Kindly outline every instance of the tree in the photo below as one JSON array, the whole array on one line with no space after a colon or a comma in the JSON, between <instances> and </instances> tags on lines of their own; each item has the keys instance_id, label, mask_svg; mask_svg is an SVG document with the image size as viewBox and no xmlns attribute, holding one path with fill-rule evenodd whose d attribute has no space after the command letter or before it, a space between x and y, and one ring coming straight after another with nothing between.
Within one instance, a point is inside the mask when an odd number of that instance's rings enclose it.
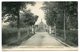
<instances>
[{"instance_id":1,"label":"tree","mask_svg":"<svg viewBox=\"0 0 80 52\"><path fill-rule=\"evenodd\" d=\"M56 5L57 7L57 2L45 2L44 5L45 6L41 8L44 9L46 16L45 15L47 23L47 24L53 28L54 28L55 32L55 37L56 35L56 23L57 25L56 21L57 22L56 18L57 19L58 12L57 9Z\"/></svg>"},{"instance_id":2,"label":"tree","mask_svg":"<svg viewBox=\"0 0 80 52\"><path fill-rule=\"evenodd\" d=\"M24 7L25 8L27 4L32 4L32 5L36 2L2 2L2 17L6 15L4 14L7 14L17 16L17 22L18 34L18 39L20 39L20 29L19 31L20 25L20 15L19 14L21 9L22 11Z\"/></svg>"},{"instance_id":3,"label":"tree","mask_svg":"<svg viewBox=\"0 0 80 52\"><path fill-rule=\"evenodd\" d=\"M71 29L69 28L73 28L77 29L77 2L45 2L44 5L43 9L44 9L46 16L46 20L48 25L53 26L56 24L57 29L65 29L64 30L64 38L66 41L66 30L67 28ZM74 24L74 25L73 26L73 24ZM67 25L67 26L66 27L66 25ZM63 28L63 27L64 27L65 28Z\"/></svg>"},{"instance_id":4,"label":"tree","mask_svg":"<svg viewBox=\"0 0 80 52\"><path fill-rule=\"evenodd\" d=\"M24 11L22 15L21 14L21 19L22 25L23 23L26 27L26 25L30 26L34 25L38 18L38 16L33 14L34 13L30 13L32 12L28 10L29 11Z\"/></svg>"}]
</instances>

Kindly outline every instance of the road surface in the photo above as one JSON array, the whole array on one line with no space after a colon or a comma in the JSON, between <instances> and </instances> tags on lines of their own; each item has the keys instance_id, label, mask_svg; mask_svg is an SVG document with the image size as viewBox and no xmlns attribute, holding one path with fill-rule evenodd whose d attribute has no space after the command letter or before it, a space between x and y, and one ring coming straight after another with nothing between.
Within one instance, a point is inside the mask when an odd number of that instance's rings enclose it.
<instances>
[{"instance_id":1,"label":"road surface","mask_svg":"<svg viewBox=\"0 0 80 52\"><path fill-rule=\"evenodd\" d=\"M3 50L46 50L46 49L43 48L47 48L47 50L77 50L78 49L70 48L72 47L68 45L67 47L69 48L65 48L66 46L61 42L54 37L50 36L47 32L36 32L36 34L32 36L32 37L25 41L21 43L21 45L9 48L3 48ZM40 48L40 49L36 49L39 48ZM42 48L43 49L41 49L41 48Z\"/></svg>"},{"instance_id":2,"label":"road surface","mask_svg":"<svg viewBox=\"0 0 80 52\"><path fill-rule=\"evenodd\" d=\"M35 32L37 33L26 41L21 44L21 46L30 46L28 47L33 46L39 47L48 46L59 46L57 47L66 46L62 44L57 40L53 37L52 37L46 32Z\"/></svg>"}]
</instances>

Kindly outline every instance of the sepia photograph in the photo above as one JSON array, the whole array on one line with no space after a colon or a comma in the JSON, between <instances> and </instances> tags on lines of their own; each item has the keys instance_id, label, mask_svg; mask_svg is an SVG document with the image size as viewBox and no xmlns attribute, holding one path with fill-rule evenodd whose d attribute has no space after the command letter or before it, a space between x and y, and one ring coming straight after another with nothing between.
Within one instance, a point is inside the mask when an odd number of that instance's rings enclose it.
<instances>
[{"instance_id":1,"label":"sepia photograph","mask_svg":"<svg viewBox=\"0 0 80 52\"><path fill-rule=\"evenodd\" d=\"M20 50L18 51L23 50L23 51L32 50L49 50L53 51L57 50L55 51L61 50L66 51L70 50L71 51L77 51L78 49L78 1L25 1L21 2L13 1L15 2L9 1L2 1L2 20L1 18L2 22L2 51L6 51L13 50L11 51L18 50L16 51Z\"/></svg>"}]
</instances>

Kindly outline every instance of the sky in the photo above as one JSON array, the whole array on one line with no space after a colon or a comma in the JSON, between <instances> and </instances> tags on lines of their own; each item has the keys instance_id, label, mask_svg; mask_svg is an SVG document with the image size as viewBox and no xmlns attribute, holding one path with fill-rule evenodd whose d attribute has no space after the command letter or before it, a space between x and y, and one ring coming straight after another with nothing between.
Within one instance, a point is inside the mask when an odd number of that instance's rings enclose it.
<instances>
[{"instance_id":1,"label":"sky","mask_svg":"<svg viewBox=\"0 0 80 52\"><path fill-rule=\"evenodd\" d=\"M46 24L46 20L43 18L45 18L44 11L40 8L43 6L43 2L35 2L37 3L33 6L29 5L28 4L27 9L30 9L33 14L34 12L34 15L38 15L39 16L37 21L36 21L35 25L40 23L42 18L42 22L45 24Z\"/></svg>"}]
</instances>

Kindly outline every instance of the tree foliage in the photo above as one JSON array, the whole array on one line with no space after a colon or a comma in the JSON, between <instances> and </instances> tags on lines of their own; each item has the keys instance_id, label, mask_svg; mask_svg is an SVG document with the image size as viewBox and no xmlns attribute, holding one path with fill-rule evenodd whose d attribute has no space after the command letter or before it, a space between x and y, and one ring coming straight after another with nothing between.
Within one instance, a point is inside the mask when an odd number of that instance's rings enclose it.
<instances>
[{"instance_id":1,"label":"tree foliage","mask_svg":"<svg viewBox=\"0 0 80 52\"><path fill-rule=\"evenodd\" d=\"M77 14L78 14L77 10L78 6L77 7L78 3L76 2L45 2L44 5L44 7L42 8L44 11L46 15L47 24L51 26L54 26L54 23L56 23L58 29L59 28L63 29L64 24L63 26L64 18L64 14L65 14L66 21L65 19L67 28L77 28L78 25L77 24L78 19ZM64 11L65 11L66 12L64 12Z\"/></svg>"},{"instance_id":2,"label":"tree foliage","mask_svg":"<svg viewBox=\"0 0 80 52\"><path fill-rule=\"evenodd\" d=\"M38 18L38 17L39 16L35 15L29 11L26 11L26 13L25 11L23 15L22 13L21 22L22 22L21 25L22 23L25 27L26 25L30 26L34 25Z\"/></svg>"},{"instance_id":3,"label":"tree foliage","mask_svg":"<svg viewBox=\"0 0 80 52\"><path fill-rule=\"evenodd\" d=\"M20 10L24 8L26 8L27 3L28 4L30 4L34 5L36 3L34 2L2 2L2 16L4 16L6 14L11 14L18 15L19 11Z\"/></svg>"},{"instance_id":4,"label":"tree foliage","mask_svg":"<svg viewBox=\"0 0 80 52\"><path fill-rule=\"evenodd\" d=\"M33 5L36 3L34 2L2 2L2 19L3 19L7 18L4 16L7 15L8 16L8 20L6 20L10 22L11 21L17 21L17 26L19 29L20 25L20 10L22 10L26 9L26 5L30 4ZM15 24L14 23L14 25L15 25Z\"/></svg>"},{"instance_id":5,"label":"tree foliage","mask_svg":"<svg viewBox=\"0 0 80 52\"><path fill-rule=\"evenodd\" d=\"M20 40L21 34L20 32L22 31L20 30L22 23L21 25L22 21L21 23L21 17L20 19L21 15L20 17L20 11L25 11L27 5L29 4L34 5L36 3L34 2L2 2L2 20L6 18L6 17L3 16L8 15L8 17L9 17L7 21L9 21L11 26L13 27L15 24L15 27L17 23L18 32L17 30L18 34L17 33L18 37L17 36L18 40ZM29 20L25 22L27 22L27 25L33 25L34 23L34 19L32 13L27 13L26 16L28 19ZM26 18L25 17L25 19L26 19ZM32 19L33 19L33 20L32 21ZM6 21L5 20L5 22L6 22ZM15 22L15 23L14 24L14 22Z\"/></svg>"}]
</instances>

